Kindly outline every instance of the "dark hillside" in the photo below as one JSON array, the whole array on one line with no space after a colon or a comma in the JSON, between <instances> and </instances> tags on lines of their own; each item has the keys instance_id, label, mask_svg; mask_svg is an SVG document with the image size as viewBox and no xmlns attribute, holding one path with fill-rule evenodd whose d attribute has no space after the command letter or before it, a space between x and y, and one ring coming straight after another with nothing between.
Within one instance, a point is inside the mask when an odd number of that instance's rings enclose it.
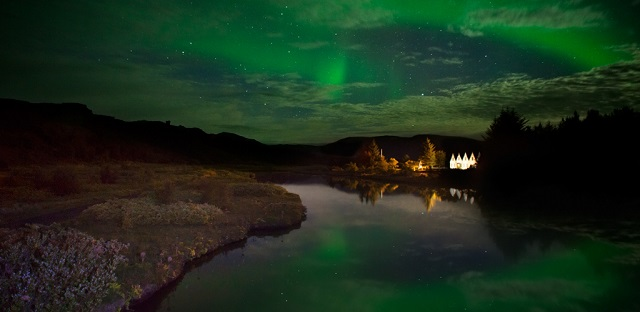
<instances>
[{"instance_id":1,"label":"dark hillside","mask_svg":"<svg viewBox=\"0 0 640 312\"><path fill-rule=\"evenodd\" d=\"M69 103L58 104L40 103L32 103L15 100L1 99L0 104L0 134L3 138L1 144L0 160L7 164L20 163L44 163L62 161L94 161L129 160L155 162L186 162L219 163L257 161L267 146L255 141L231 134L208 134L199 129L171 125L167 122L151 121L137 121L127 122L108 116L96 115L83 104Z\"/></svg>"},{"instance_id":2,"label":"dark hillside","mask_svg":"<svg viewBox=\"0 0 640 312\"><path fill-rule=\"evenodd\" d=\"M96 161L119 161L124 160L154 162L174 162L212 164L224 164L323 165L342 165L352 160L357 151L375 138L386 157L393 157L399 160L406 154L415 160L422 151L422 146L428 136L420 135L408 138L391 136L346 138L323 146L301 145L266 145L255 140L230 133L209 134L198 128L190 128L159 121L123 121L110 116L96 115L84 104L72 103L53 104L49 103L33 103L10 99L0 99L0 164L6 166L12 164ZM480 148L480 141L463 138L428 135L436 147L449 153L478 152Z\"/></svg>"}]
</instances>

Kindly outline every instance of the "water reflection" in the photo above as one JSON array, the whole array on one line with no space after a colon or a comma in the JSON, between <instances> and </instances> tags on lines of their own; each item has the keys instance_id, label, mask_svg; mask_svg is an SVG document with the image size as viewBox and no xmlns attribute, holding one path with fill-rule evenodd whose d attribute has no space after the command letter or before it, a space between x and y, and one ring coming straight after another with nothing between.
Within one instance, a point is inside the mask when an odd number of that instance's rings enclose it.
<instances>
[{"instance_id":1,"label":"water reflection","mask_svg":"<svg viewBox=\"0 0 640 312\"><path fill-rule=\"evenodd\" d=\"M471 189L420 187L383 182L369 180L344 177L330 177L327 184L332 187L348 193L357 193L361 202L373 205L386 194L388 195L401 194L413 194L423 199L424 206L429 213L438 202L447 201L455 202L459 200L473 204L475 200L475 191Z\"/></svg>"},{"instance_id":2,"label":"water reflection","mask_svg":"<svg viewBox=\"0 0 640 312\"><path fill-rule=\"evenodd\" d=\"M227 311L386 311L533 311L604 311L640 308L635 300L633 290L640 280L638 272L640 249L597 239L574 235L571 231L561 231L523 220L507 219L484 211L475 200L477 194L472 190L444 188L418 188L381 182L335 179L325 183L281 184L290 191L300 195L307 210L307 219L299 229L278 237L252 237L239 248L214 257L191 271L171 293L149 311L190 311L216 309Z\"/></svg>"}]
</instances>

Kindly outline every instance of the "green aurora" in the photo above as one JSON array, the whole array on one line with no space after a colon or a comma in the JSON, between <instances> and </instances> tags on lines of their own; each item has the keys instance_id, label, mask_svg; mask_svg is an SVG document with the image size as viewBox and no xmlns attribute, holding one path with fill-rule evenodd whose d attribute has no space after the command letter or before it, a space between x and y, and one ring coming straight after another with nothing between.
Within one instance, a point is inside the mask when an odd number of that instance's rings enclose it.
<instances>
[{"instance_id":1,"label":"green aurora","mask_svg":"<svg viewBox=\"0 0 640 312\"><path fill-rule=\"evenodd\" d=\"M402 1L376 0L286 1L282 0L225 2L219 1L162 1L120 1L104 3L85 1L25 1L4 3L0 37L5 46L0 53L0 97L40 102L81 102L96 112L127 120L164 120L213 133L232 132L267 143L327 143L347 136L388 134L407 136L428 133L479 138L503 106L511 106L533 122L556 122L576 111L583 114L590 108L606 113L623 105L638 107L640 27L632 12L640 7L638 0L612 2L580 0L546 1Z\"/></svg>"}]
</instances>

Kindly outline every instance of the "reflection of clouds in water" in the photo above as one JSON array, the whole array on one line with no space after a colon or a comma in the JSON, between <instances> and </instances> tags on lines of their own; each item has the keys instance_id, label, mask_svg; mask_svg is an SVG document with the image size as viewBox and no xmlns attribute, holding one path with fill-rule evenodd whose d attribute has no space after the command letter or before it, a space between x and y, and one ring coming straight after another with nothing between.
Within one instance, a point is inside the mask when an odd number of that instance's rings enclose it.
<instances>
[{"instance_id":1,"label":"reflection of clouds in water","mask_svg":"<svg viewBox=\"0 0 640 312\"><path fill-rule=\"evenodd\" d=\"M567 235L584 237L591 241L605 242L627 252L620 255L611 255L609 261L622 264L640 265L640 221L597 219L581 219L581 222L576 222L575 218L546 219L542 217L536 221L523 221L513 218L502 217L489 220L490 226L500 231L514 235L523 236L530 232L553 231ZM546 253L572 248L556 240L549 245L541 243L540 241L526 242L522 258L528 258L542 255Z\"/></svg>"},{"instance_id":2,"label":"reflection of clouds in water","mask_svg":"<svg viewBox=\"0 0 640 312\"><path fill-rule=\"evenodd\" d=\"M544 243L539 240L537 240L526 243L522 252L519 256L522 261L529 261L533 259L538 259L543 257L551 253L555 253L565 251L568 247L562 243L558 241L553 241L549 243Z\"/></svg>"},{"instance_id":3,"label":"reflection of clouds in water","mask_svg":"<svg viewBox=\"0 0 640 312\"><path fill-rule=\"evenodd\" d=\"M610 242L617 248L625 251L621 254L613 255L607 260L613 263L636 266L636 267L640 267L640 242L637 235L633 234L627 237L627 238L631 237L631 241L619 242ZM640 226L636 229L640 232Z\"/></svg>"},{"instance_id":4,"label":"reflection of clouds in water","mask_svg":"<svg viewBox=\"0 0 640 312\"><path fill-rule=\"evenodd\" d=\"M526 307L528 311L548 311L548 309L566 311L588 311L584 309L596 302L604 292L596 285L585 283L581 281L556 278L526 279L492 280L485 278L481 275L473 276L456 283L464 293L471 307L478 306L484 306L489 302L496 307L503 306L509 306L514 309L519 306Z\"/></svg>"},{"instance_id":5,"label":"reflection of clouds in water","mask_svg":"<svg viewBox=\"0 0 640 312\"><path fill-rule=\"evenodd\" d=\"M471 308L476 307L486 307L487 302L496 308L508 306L514 309L518 306L525 307L531 311L545 311L549 309L567 311L585 311L586 306L597 301L606 291L606 285L600 284L595 281L589 281L591 272L585 272L585 278L567 276L553 270L549 272L543 270L537 273L534 278L521 271L529 270L525 265L509 272L496 274L471 270L448 278L447 282L463 292Z\"/></svg>"},{"instance_id":6,"label":"reflection of clouds in water","mask_svg":"<svg viewBox=\"0 0 640 312\"><path fill-rule=\"evenodd\" d=\"M619 243L618 246L628 251L626 254L620 255L616 255L609 260L615 263L630 265L640 266L640 243Z\"/></svg>"},{"instance_id":7,"label":"reflection of clouds in water","mask_svg":"<svg viewBox=\"0 0 640 312\"><path fill-rule=\"evenodd\" d=\"M297 257L305 253L305 250L301 240L297 239L293 231L281 237L263 237L258 239L254 238L249 239L250 244L248 244L242 248L242 253L254 260L265 259L271 258L274 252L283 253L292 258Z\"/></svg>"},{"instance_id":8,"label":"reflection of clouds in water","mask_svg":"<svg viewBox=\"0 0 640 312\"><path fill-rule=\"evenodd\" d=\"M480 209L475 205L463 202L441 202L430 212L430 217L441 222L447 221L453 223L468 225L480 224L484 224L485 220L481 213Z\"/></svg>"},{"instance_id":9,"label":"reflection of clouds in water","mask_svg":"<svg viewBox=\"0 0 640 312\"><path fill-rule=\"evenodd\" d=\"M462 244L451 244L444 246L444 249L451 250L461 250L465 248L466 247Z\"/></svg>"},{"instance_id":10,"label":"reflection of clouds in water","mask_svg":"<svg viewBox=\"0 0 640 312\"><path fill-rule=\"evenodd\" d=\"M449 277L448 281L451 282L463 282L483 277L485 275L483 272L475 271L466 271L459 275L460 276L455 276Z\"/></svg>"},{"instance_id":11,"label":"reflection of clouds in water","mask_svg":"<svg viewBox=\"0 0 640 312\"><path fill-rule=\"evenodd\" d=\"M296 291L297 294L304 294L304 297L294 298L290 301L299 301L300 305L297 310L302 311L308 310L316 312L317 308L307 306L311 302L321 303L323 310L328 311L375 311L375 308L385 301L392 297L397 293L398 290L384 282L368 279L347 278L334 276L328 276L327 278L314 284L298 284ZM332 289L332 297L327 298L327 290ZM293 307L289 304L289 308Z\"/></svg>"}]
</instances>

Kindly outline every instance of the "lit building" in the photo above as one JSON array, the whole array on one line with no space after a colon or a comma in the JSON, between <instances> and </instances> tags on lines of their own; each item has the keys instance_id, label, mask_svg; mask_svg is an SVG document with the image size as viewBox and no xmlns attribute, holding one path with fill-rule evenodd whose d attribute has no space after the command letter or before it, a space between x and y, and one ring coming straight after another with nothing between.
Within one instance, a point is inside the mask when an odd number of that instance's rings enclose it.
<instances>
[{"instance_id":1,"label":"lit building","mask_svg":"<svg viewBox=\"0 0 640 312\"><path fill-rule=\"evenodd\" d=\"M466 154L465 152L463 157L458 153L456 158L456 156L452 154L450 161L450 168L453 169L460 169L465 170L471 168L475 168L477 164L477 160L474 154L472 152L470 157L467 156L467 152Z\"/></svg>"}]
</instances>

